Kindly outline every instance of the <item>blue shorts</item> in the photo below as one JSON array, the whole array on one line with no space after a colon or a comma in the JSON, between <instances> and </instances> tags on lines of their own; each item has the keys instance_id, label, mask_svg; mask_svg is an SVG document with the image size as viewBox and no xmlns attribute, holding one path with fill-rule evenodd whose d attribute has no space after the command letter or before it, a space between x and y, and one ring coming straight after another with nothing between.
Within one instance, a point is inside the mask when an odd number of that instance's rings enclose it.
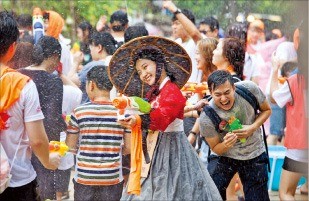
<instances>
[{"instance_id":1,"label":"blue shorts","mask_svg":"<svg viewBox=\"0 0 309 201\"><path fill-rule=\"evenodd\" d=\"M277 105L275 104L271 104L272 113L270 117L270 134L279 136L283 136L284 134L284 130L286 126L286 109L285 107L281 108Z\"/></svg>"}]
</instances>

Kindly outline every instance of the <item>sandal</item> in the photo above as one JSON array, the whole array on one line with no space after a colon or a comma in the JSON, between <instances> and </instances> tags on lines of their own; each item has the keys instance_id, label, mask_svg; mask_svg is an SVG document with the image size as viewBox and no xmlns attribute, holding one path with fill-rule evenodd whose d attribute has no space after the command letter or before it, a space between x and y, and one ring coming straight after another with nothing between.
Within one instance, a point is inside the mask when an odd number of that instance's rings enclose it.
<instances>
[{"instance_id":1,"label":"sandal","mask_svg":"<svg viewBox=\"0 0 309 201\"><path fill-rule=\"evenodd\" d=\"M308 190L305 185L306 184L302 184L302 185L297 186L297 191L301 192L299 193L303 195L308 195Z\"/></svg>"},{"instance_id":2,"label":"sandal","mask_svg":"<svg viewBox=\"0 0 309 201\"><path fill-rule=\"evenodd\" d=\"M68 199L70 198L69 193L69 191L65 191L67 192L63 192L63 195L61 199L63 200Z\"/></svg>"}]
</instances>

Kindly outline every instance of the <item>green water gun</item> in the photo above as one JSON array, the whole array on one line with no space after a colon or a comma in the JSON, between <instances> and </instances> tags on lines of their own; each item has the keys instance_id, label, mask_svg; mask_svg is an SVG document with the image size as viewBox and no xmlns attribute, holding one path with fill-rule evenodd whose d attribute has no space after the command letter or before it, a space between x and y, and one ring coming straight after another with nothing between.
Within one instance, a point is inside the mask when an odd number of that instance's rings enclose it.
<instances>
[{"instance_id":1,"label":"green water gun","mask_svg":"<svg viewBox=\"0 0 309 201\"><path fill-rule=\"evenodd\" d=\"M229 132L231 132L235 130L243 128L242 124L241 124L239 119L234 116L233 116L228 120ZM244 143L246 142L246 138L242 138L241 137L240 142Z\"/></svg>"},{"instance_id":2,"label":"green water gun","mask_svg":"<svg viewBox=\"0 0 309 201\"><path fill-rule=\"evenodd\" d=\"M128 97L126 96L122 96L120 97L116 97L112 102L114 106L118 109L118 119L122 119L126 117L125 116L126 109L133 109L137 110L142 113L146 114L150 113L151 107L150 103L143 99L139 97L135 96Z\"/></svg>"}]
</instances>

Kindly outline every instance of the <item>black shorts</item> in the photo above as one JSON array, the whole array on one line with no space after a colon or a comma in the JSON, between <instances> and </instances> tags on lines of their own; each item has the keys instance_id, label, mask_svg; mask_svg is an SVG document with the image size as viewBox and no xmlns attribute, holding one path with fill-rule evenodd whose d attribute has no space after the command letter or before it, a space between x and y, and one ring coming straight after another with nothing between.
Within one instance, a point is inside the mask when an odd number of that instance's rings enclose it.
<instances>
[{"instance_id":1,"label":"black shorts","mask_svg":"<svg viewBox=\"0 0 309 201\"><path fill-rule=\"evenodd\" d=\"M36 191L36 188L37 184L36 180L33 180L33 181L23 186L17 187L9 187L1 194L0 195L0 200L17 201L35 201L38 199L38 195Z\"/></svg>"},{"instance_id":2,"label":"black shorts","mask_svg":"<svg viewBox=\"0 0 309 201\"><path fill-rule=\"evenodd\" d=\"M306 175L308 174L308 163L296 161L287 157L286 158L285 156L284 161L282 168L285 170L292 172L300 173Z\"/></svg>"}]
</instances>

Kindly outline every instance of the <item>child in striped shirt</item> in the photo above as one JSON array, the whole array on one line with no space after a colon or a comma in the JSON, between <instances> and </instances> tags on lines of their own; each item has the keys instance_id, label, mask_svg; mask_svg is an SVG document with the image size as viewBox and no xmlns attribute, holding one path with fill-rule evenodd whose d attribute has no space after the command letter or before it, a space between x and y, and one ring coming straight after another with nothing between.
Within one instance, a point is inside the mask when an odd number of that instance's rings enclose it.
<instances>
[{"instance_id":1,"label":"child in striped shirt","mask_svg":"<svg viewBox=\"0 0 309 201\"><path fill-rule=\"evenodd\" d=\"M71 117L67 131L68 134L66 142L70 148L75 148L79 139L79 146L76 157L76 169L74 179L74 200L120 200L122 192L123 186L122 165L121 161L122 151L122 145L124 141L124 136L130 132L117 123L117 110L112 104L110 97L110 91L113 86L108 77L107 73L106 66L95 66L88 72L87 77L86 89L90 102L83 104L75 109Z\"/></svg>"}]
</instances>

